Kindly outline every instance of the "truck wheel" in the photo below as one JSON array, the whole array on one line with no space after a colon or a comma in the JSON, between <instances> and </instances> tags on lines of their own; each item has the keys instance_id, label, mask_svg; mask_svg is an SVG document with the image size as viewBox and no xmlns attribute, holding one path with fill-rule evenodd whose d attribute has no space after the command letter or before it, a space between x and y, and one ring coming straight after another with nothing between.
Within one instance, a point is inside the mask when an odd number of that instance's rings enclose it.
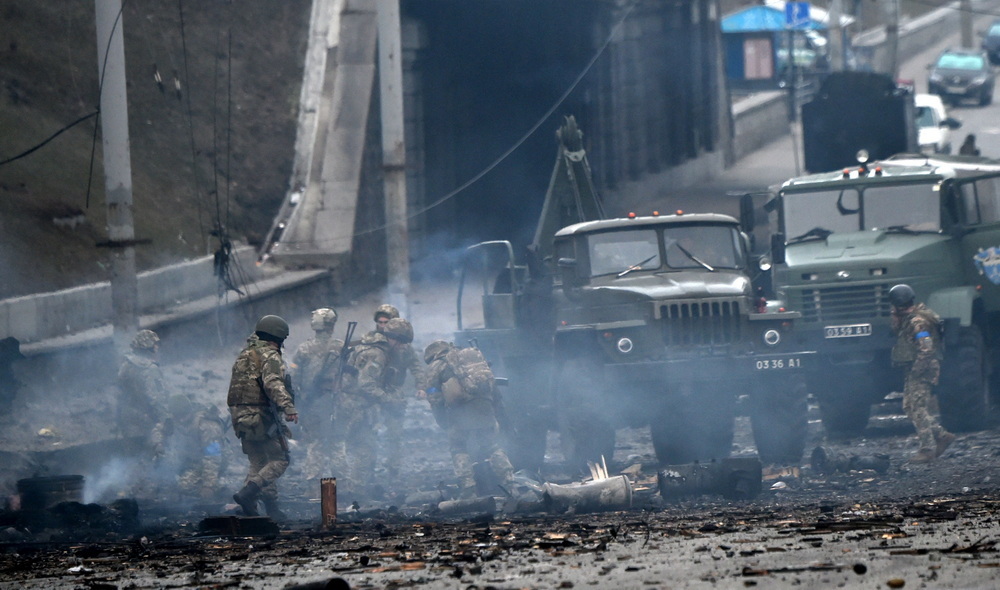
<instances>
[{"instance_id":1,"label":"truck wheel","mask_svg":"<svg viewBox=\"0 0 1000 590\"><path fill-rule=\"evenodd\" d=\"M731 452L734 430L735 406L735 396L726 390L722 384L712 384L706 388L716 391L709 395L686 392L678 397L688 400L698 400L685 403L677 402L665 407L650 423L651 440L659 462L664 465L681 464L728 457Z\"/></svg>"},{"instance_id":2,"label":"truck wheel","mask_svg":"<svg viewBox=\"0 0 1000 590\"><path fill-rule=\"evenodd\" d=\"M939 386L936 391L940 409L942 424L950 431L969 431L982 429L988 427L988 395L989 381L984 349L984 339L979 326L973 325L966 327L960 327L956 342L948 347L942 368Z\"/></svg>"},{"instance_id":3,"label":"truck wheel","mask_svg":"<svg viewBox=\"0 0 1000 590\"><path fill-rule=\"evenodd\" d=\"M613 458L615 446L615 430L607 421L596 414L589 412L584 409L566 409L563 414L560 435L563 451L567 464L575 468L586 469L588 462L600 463L602 456L609 465Z\"/></svg>"},{"instance_id":4,"label":"truck wheel","mask_svg":"<svg viewBox=\"0 0 1000 590\"><path fill-rule=\"evenodd\" d=\"M565 361L559 373L558 386L558 409L561 446L567 463L577 468L586 469L587 462L599 462L603 456L608 463L612 461L615 445L615 431L608 409L602 402L607 400L608 392L604 383L602 365L598 359L588 358Z\"/></svg>"},{"instance_id":5,"label":"truck wheel","mask_svg":"<svg viewBox=\"0 0 1000 590\"><path fill-rule=\"evenodd\" d=\"M529 416L519 418L511 416L514 431L505 434L504 440L506 449L510 460L516 470L526 470L532 472L540 472L543 467L547 441L548 425L542 421Z\"/></svg>"},{"instance_id":6,"label":"truck wheel","mask_svg":"<svg viewBox=\"0 0 1000 590\"><path fill-rule=\"evenodd\" d=\"M803 379L793 377L789 379L765 381L750 397L750 417L760 461L764 464L795 465L799 463L803 455L808 424L807 407L807 392Z\"/></svg>"},{"instance_id":7,"label":"truck wheel","mask_svg":"<svg viewBox=\"0 0 1000 590\"><path fill-rule=\"evenodd\" d=\"M828 389L817 394L819 401L819 412L823 419L823 426L826 430L827 435L833 438L849 438L861 435L868 426L868 418L871 414L872 404L871 398L864 392L850 388L833 390Z\"/></svg>"}]
</instances>

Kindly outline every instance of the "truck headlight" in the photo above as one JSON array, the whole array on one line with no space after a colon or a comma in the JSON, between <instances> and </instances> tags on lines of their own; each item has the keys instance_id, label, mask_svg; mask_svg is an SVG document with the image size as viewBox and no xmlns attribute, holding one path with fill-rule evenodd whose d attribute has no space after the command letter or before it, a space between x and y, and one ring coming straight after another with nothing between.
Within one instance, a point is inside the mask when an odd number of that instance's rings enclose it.
<instances>
[{"instance_id":1,"label":"truck headlight","mask_svg":"<svg viewBox=\"0 0 1000 590\"><path fill-rule=\"evenodd\" d=\"M624 354L630 353L633 349L633 344L632 339L625 337L619 339L617 343L617 347L618 351Z\"/></svg>"},{"instance_id":2,"label":"truck headlight","mask_svg":"<svg viewBox=\"0 0 1000 590\"><path fill-rule=\"evenodd\" d=\"M763 334L763 339L766 344L770 346L774 346L778 344L781 339L781 335L779 331L774 329L769 329Z\"/></svg>"}]
</instances>

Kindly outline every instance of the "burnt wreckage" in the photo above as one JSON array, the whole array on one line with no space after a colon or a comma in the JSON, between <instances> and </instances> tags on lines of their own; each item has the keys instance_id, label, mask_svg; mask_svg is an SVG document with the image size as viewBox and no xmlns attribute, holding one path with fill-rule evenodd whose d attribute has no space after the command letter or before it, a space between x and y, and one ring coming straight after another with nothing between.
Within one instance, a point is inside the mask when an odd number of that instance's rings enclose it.
<instances>
[{"instance_id":1,"label":"burnt wreckage","mask_svg":"<svg viewBox=\"0 0 1000 590\"><path fill-rule=\"evenodd\" d=\"M748 238L734 217L712 213L635 216L608 220L593 185L580 130L571 116L558 131L559 151L534 238L522 264L517 261L510 241L489 241L469 247L458 294L458 343L475 342L509 385L504 394L512 428L509 450L516 467L536 469L543 464L547 430L557 424L568 461L578 464L613 456L616 427L649 425L658 460L664 464L679 464L729 456L739 395L746 393L758 450L764 463L798 463L803 452L806 423L806 392L798 373L812 355L795 349L791 337L798 314L755 296L753 281L762 271L761 260L751 257ZM467 284L482 278L482 326L468 327L463 320Z\"/></svg>"}]
</instances>

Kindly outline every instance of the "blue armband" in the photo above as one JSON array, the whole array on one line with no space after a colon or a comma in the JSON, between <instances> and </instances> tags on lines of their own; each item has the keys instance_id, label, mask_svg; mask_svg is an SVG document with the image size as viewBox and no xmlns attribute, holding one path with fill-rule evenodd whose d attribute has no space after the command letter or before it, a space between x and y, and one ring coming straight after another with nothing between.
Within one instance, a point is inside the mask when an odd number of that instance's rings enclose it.
<instances>
[{"instance_id":1,"label":"blue armband","mask_svg":"<svg viewBox=\"0 0 1000 590\"><path fill-rule=\"evenodd\" d=\"M916 334L915 337L918 340L922 338L929 337L930 337L930 333L927 331L921 331Z\"/></svg>"},{"instance_id":2,"label":"blue armband","mask_svg":"<svg viewBox=\"0 0 1000 590\"><path fill-rule=\"evenodd\" d=\"M440 390L436 387L432 387L428 389L425 391L428 393L438 393L439 391Z\"/></svg>"},{"instance_id":3,"label":"blue armband","mask_svg":"<svg viewBox=\"0 0 1000 590\"><path fill-rule=\"evenodd\" d=\"M208 445L204 449L204 456L217 456L221 455L221 446L218 441L214 441Z\"/></svg>"}]
</instances>

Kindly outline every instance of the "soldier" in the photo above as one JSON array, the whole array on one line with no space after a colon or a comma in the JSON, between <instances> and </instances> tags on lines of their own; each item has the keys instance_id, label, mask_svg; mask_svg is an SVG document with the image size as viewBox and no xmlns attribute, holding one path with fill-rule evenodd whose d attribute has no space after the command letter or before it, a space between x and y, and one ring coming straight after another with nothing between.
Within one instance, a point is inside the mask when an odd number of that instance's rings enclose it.
<instances>
[{"instance_id":1,"label":"soldier","mask_svg":"<svg viewBox=\"0 0 1000 590\"><path fill-rule=\"evenodd\" d=\"M196 403L189 395L176 394L171 396L168 405L173 425L173 431L167 446L177 477L177 485L183 493L198 497L202 500L209 501L216 499L219 494L219 478L222 471L223 448L225 435L224 424L217 405Z\"/></svg>"},{"instance_id":2,"label":"soldier","mask_svg":"<svg viewBox=\"0 0 1000 590\"><path fill-rule=\"evenodd\" d=\"M375 428L378 406L387 398L386 375L391 351L398 350L408 345L412 340L412 327L405 319L393 318L386 322L382 331L368 332L353 349L348 360L348 369L345 373L341 405L338 409L336 433L338 438L334 452L335 464L347 466L345 477L347 488L357 494L369 494L376 498L380 493L371 483L376 464L375 445Z\"/></svg>"},{"instance_id":3,"label":"soldier","mask_svg":"<svg viewBox=\"0 0 1000 590\"><path fill-rule=\"evenodd\" d=\"M120 391L116 412L116 426L120 437L126 440L138 440L143 448L141 453L155 462L162 458L164 451L164 442L169 430L168 416L165 408L166 396L162 373L157 360L160 339L156 333L150 330L140 330L130 344L131 352L125 355L118 372L118 383Z\"/></svg>"},{"instance_id":4,"label":"soldier","mask_svg":"<svg viewBox=\"0 0 1000 590\"><path fill-rule=\"evenodd\" d=\"M287 440L288 428L279 422L279 412L283 413L285 421L298 423L298 412L286 385L281 353L281 347L290 332L286 320L274 315L268 315L261 318L233 366L227 401L234 430L249 461L249 467L244 487L232 497L247 516L258 516L257 501L262 499L268 515L276 519L285 518L278 506L276 481L287 469L289 462Z\"/></svg>"},{"instance_id":5,"label":"soldier","mask_svg":"<svg viewBox=\"0 0 1000 590\"><path fill-rule=\"evenodd\" d=\"M893 365L905 369L905 379L903 403L904 410L913 423L919 439L920 449L910 458L911 462L924 463L932 461L943 454L956 437L944 429L932 411L932 387L938 383L940 371L940 317L922 303L916 303L914 289L903 283L890 288L889 299L893 306L891 324L896 341L892 351Z\"/></svg>"},{"instance_id":6,"label":"soldier","mask_svg":"<svg viewBox=\"0 0 1000 590\"><path fill-rule=\"evenodd\" d=\"M296 378L300 399L296 401L303 410L303 428L308 431L310 440L306 448L306 458L302 469L306 479L316 479L328 463L323 451L331 444L331 425L329 419L334 411L334 383L336 376L339 356L344 347L343 340L332 338L338 317L336 311L330 308L319 308L312 312L310 324L315 333L314 337L301 344L296 351L293 365L296 369Z\"/></svg>"},{"instance_id":7,"label":"soldier","mask_svg":"<svg viewBox=\"0 0 1000 590\"><path fill-rule=\"evenodd\" d=\"M501 485L509 487L513 478L513 468L505 452L498 443L499 428L497 419L499 399L495 391L495 381L492 371L476 348L458 349L448 342L439 339L427 346L424 353L424 360L429 365L426 375L427 397L438 424L447 432L455 474L460 486L460 498L467 499L476 496L475 464L487 460Z\"/></svg>"},{"instance_id":8,"label":"soldier","mask_svg":"<svg viewBox=\"0 0 1000 590\"><path fill-rule=\"evenodd\" d=\"M386 379L386 399L379 404L379 416L385 429L386 437L385 459L386 475L390 482L398 478L402 454L402 443L403 423L407 404L403 387L408 371L413 375L418 397L423 397L423 369L416 352L411 344L390 351L389 366ZM376 331L382 332L388 320L399 317L399 311L393 306L384 303L376 309L374 316Z\"/></svg>"}]
</instances>

